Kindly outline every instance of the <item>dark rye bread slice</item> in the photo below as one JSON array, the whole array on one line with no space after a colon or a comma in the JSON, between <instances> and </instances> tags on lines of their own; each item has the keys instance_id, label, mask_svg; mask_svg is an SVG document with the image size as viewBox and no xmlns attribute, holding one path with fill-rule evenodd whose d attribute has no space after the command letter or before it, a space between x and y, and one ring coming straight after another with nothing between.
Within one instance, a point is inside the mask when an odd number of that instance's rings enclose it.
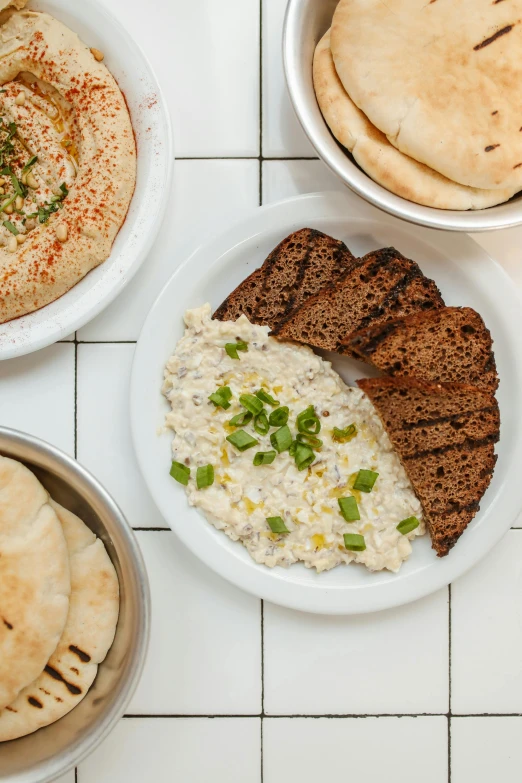
<instances>
[{"instance_id":1,"label":"dark rye bread slice","mask_svg":"<svg viewBox=\"0 0 522 783\"><path fill-rule=\"evenodd\" d=\"M363 359L387 374L413 377L426 381L468 383L493 393L499 384L492 347L491 336L481 317L475 310L465 307L446 307L368 327L350 335L343 343Z\"/></svg>"},{"instance_id":2,"label":"dark rye bread slice","mask_svg":"<svg viewBox=\"0 0 522 783\"><path fill-rule=\"evenodd\" d=\"M249 321L253 322L254 312L259 300L259 295L263 278L263 268L258 268L247 278L230 294L213 314L213 318L222 321L236 321L242 314L246 315Z\"/></svg>"},{"instance_id":3,"label":"dark rye bread slice","mask_svg":"<svg viewBox=\"0 0 522 783\"><path fill-rule=\"evenodd\" d=\"M293 233L283 240L267 258L263 266L265 270L260 298L254 315L256 323L269 324L273 330L277 329L280 322L293 308L301 304L326 285L339 277L356 260L343 242L313 229L306 228Z\"/></svg>"},{"instance_id":4,"label":"dark rye bread slice","mask_svg":"<svg viewBox=\"0 0 522 783\"><path fill-rule=\"evenodd\" d=\"M344 244L314 229L304 228L289 235L272 251L260 268L256 270L232 292L212 316L219 320L236 320L243 313L253 322L268 325L272 328L276 326L279 320L296 301L302 302L310 295L341 275L355 259Z\"/></svg>"},{"instance_id":5,"label":"dark rye bread slice","mask_svg":"<svg viewBox=\"0 0 522 783\"><path fill-rule=\"evenodd\" d=\"M479 508L479 503L491 480L496 460L494 445L499 439L500 418L498 406L494 395L470 385L453 383L440 384L424 382L410 378L388 377L360 380L357 384L370 398L404 466L422 506L434 548L439 556L445 556L456 542Z\"/></svg>"},{"instance_id":6,"label":"dark rye bread slice","mask_svg":"<svg viewBox=\"0 0 522 783\"><path fill-rule=\"evenodd\" d=\"M430 306L439 306L443 303L435 284L425 278L415 262L406 258L393 248L385 248L370 253L352 265L339 280L325 287L288 315L275 334L282 339L289 339L331 351L342 350L341 341L347 334L366 325Z\"/></svg>"}]
</instances>

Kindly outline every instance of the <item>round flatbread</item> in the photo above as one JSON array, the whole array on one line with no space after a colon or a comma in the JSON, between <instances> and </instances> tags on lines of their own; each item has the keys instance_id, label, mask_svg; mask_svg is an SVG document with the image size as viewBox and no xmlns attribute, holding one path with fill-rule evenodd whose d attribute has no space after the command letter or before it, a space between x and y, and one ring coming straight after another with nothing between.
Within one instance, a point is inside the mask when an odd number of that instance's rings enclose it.
<instances>
[{"instance_id":1,"label":"round flatbread","mask_svg":"<svg viewBox=\"0 0 522 783\"><path fill-rule=\"evenodd\" d=\"M70 589L69 560L63 531L57 516L50 504L48 494L32 472L19 462L0 456L0 710L10 704L24 687L38 677L58 644L67 619Z\"/></svg>"},{"instance_id":2,"label":"round flatbread","mask_svg":"<svg viewBox=\"0 0 522 783\"><path fill-rule=\"evenodd\" d=\"M51 501L53 507L63 527L70 558L71 590L70 607L66 625L58 645L43 672L32 684L25 688L11 704L0 713L0 742L21 737L58 720L69 712L83 699L96 677L98 666L104 659L113 642L119 613L119 587L117 575L103 544L77 516Z\"/></svg>"},{"instance_id":3,"label":"round flatbread","mask_svg":"<svg viewBox=\"0 0 522 783\"><path fill-rule=\"evenodd\" d=\"M313 69L314 86L318 103L325 120L336 139L351 152L355 160L372 179L395 194L416 203L436 208L458 210L483 209L506 201L514 194L514 190L484 189L471 188L454 182L397 150L354 104L344 88L336 72L330 48L330 31L328 31L317 45L314 56Z\"/></svg>"},{"instance_id":4,"label":"round flatbread","mask_svg":"<svg viewBox=\"0 0 522 783\"><path fill-rule=\"evenodd\" d=\"M522 57L522 0L480 3L475 0L385 0L341 0L334 14L331 32L331 47L336 69L343 85L354 102L399 150L455 181L472 187L522 189Z\"/></svg>"}]
</instances>

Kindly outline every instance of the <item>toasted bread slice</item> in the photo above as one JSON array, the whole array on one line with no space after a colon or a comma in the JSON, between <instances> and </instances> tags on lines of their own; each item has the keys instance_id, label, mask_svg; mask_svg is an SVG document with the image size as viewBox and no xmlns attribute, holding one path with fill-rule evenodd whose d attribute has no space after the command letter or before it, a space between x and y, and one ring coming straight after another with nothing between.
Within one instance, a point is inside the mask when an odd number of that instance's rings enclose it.
<instances>
[{"instance_id":1,"label":"toasted bread slice","mask_svg":"<svg viewBox=\"0 0 522 783\"><path fill-rule=\"evenodd\" d=\"M300 304L317 291L341 275L355 259L344 243L313 229L305 228L290 234L271 252L261 267L235 289L216 311L213 317L219 320L235 320L243 313L253 322L276 328L282 318L296 303Z\"/></svg>"},{"instance_id":2,"label":"toasted bread slice","mask_svg":"<svg viewBox=\"0 0 522 783\"><path fill-rule=\"evenodd\" d=\"M222 321L235 321L244 313L252 323L254 321L254 312L259 300L263 277L263 272L262 268L258 268L251 273L224 301L214 313L212 318Z\"/></svg>"},{"instance_id":3,"label":"toasted bread slice","mask_svg":"<svg viewBox=\"0 0 522 783\"><path fill-rule=\"evenodd\" d=\"M499 384L492 347L491 336L481 317L475 310L465 307L444 307L368 327L353 334L342 342L366 361L389 375L415 377L421 380L470 384L493 393Z\"/></svg>"},{"instance_id":4,"label":"toasted bread slice","mask_svg":"<svg viewBox=\"0 0 522 783\"><path fill-rule=\"evenodd\" d=\"M431 290L434 305L441 299L438 290L430 280L427 286L423 281L427 280L416 263L406 258L393 248L385 248L368 254L350 266L343 276L311 297L300 307L294 310L286 317L275 334L282 339L289 339L331 351L342 350L341 339L353 331L371 323L376 323L417 308L425 307ZM416 292L411 296L408 292L412 289Z\"/></svg>"},{"instance_id":5,"label":"toasted bread slice","mask_svg":"<svg viewBox=\"0 0 522 783\"><path fill-rule=\"evenodd\" d=\"M494 395L467 384L447 383L443 384L429 383L410 378L388 377L360 380L357 385L370 397L404 466L422 506L434 549L440 557L446 555L456 542L479 509L479 503L491 480L496 460L494 445L499 439L500 418L498 406Z\"/></svg>"}]
</instances>

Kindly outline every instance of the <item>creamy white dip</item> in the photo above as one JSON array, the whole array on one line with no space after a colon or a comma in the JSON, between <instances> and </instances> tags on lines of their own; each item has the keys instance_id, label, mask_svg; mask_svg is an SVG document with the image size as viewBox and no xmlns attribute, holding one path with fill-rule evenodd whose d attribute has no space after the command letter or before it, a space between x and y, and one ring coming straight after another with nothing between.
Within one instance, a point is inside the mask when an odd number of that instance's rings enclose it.
<instances>
[{"instance_id":1,"label":"creamy white dip","mask_svg":"<svg viewBox=\"0 0 522 783\"><path fill-rule=\"evenodd\" d=\"M186 331L167 363L163 391L172 408L165 422L175 433L172 458L192 469L186 491L190 505L198 507L214 526L245 546L255 561L270 566L288 566L299 561L320 572L351 561L362 563L371 570L389 569L396 572L412 550L411 539L425 532L420 503L368 397L357 388L348 387L326 361L305 346L281 342L268 336L269 328L251 324L244 315L237 322L212 320L209 304L185 313ZM320 420L323 445L310 468L300 471L288 451L278 454L271 465L253 466L254 454L271 450L270 433L264 437L255 432L251 422L242 428L260 442L242 453L225 438L237 429L227 424L233 416L244 411L238 400L241 393L254 394L260 387L290 409L288 424L295 438L297 415L312 404ZM338 498L353 495L356 499L361 519L348 524L340 513ZM379 474L371 493L351 489L359 469L373 470ZM197 466L213 465L216 477L212 486L197 490L195 479ZM232 391L231 407L226 410L211 403L207 397L224 385ZM365 551L349 551L344 547L343 533L364 535ZM333 427L343 429L355 423L358 434L346 444L332 439ZM229 357L223 346L238 339L248 343L248 350L239 353L239 360ZM414 515L422 524L406 536L396 529L399 522ZM289 533L272 533L266 518L281 516ZM274 408L264 405L268 414Z\"/></svg>"}]
</instances>

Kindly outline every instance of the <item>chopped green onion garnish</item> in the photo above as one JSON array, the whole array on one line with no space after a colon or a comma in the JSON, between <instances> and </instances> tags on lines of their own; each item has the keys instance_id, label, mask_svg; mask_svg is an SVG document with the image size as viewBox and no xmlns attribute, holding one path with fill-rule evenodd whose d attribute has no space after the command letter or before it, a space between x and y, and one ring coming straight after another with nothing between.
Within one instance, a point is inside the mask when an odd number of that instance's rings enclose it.
<instances>
[{"instance_id":1,"label":"chopped green onion garnish","mask_svg":"<svg viewBox=\"0 0 522 783\"><path fill-rule=\"evenodd\" d=\"M289 408L286 406L282 406L271 412L269 418L269 422L270 426L275 426L279 427L284 425L287 423L289 416Z\"/></svg>"},{"instance_id":2,"label":"chopped green onion garnish","mask_svg":"<svg viewBox=\"0 0 522 783\"><path fill-rule=\"evenodd\" d=\"M226 410L231 406L229 401L232 397L232 393L229 387L224 386L217 389L216 392L212 393L208 398L216 407L221 407Z\"/></svg>"},{"instance_id":3,"label":"chopped green onion garnish","mask_svg":"<svg viewBox=\"0 0 522 783\"><path fill-rule=\"evenodd\" d=\"M207 464L207 465L197 468L196 479L196 484L198 489L202 489L211 486L214 482L214 469L211 464Z\"/></svg>"},{"instance_id":4,"label":"chopped green onion garnish","mask_svg":"<svg viewBox=\"0 0 522 783\"><path fill-rule=\"evenodd\" d=\"M303 470L309 467L314 461L316 456L314 452L310 446L297 442L297 445L295 455L295 460L298 470Z\"/></svg>"},{"instance_id":5,"label":"chopped green onion garnish","mask_svg":"<svg viewBox=\"0 0 522 783\"><path fill-rule=\"evenodd\" d=\"M360 515L357 503L355 497L350 496L338 498L338 502L341 514L346 522L352 522L360 519Z\"/></svg>"},{"instance_id":6,"label":"chopped green onion garnish","mask_svg":"<svg viewBox=\"0 0 522 783\"><path fill-rule=\"evenodd\" d=\"M291 457L295 457L296 451L297 451L298 441L294 440L290 446L288 450L289 450L289 454Z\"/></svg>"},{"instance_id":7,"label":"chopped green onion garnish","mask_svg":"<svg viewBox=\"0 0 522 783\"><path fill-rule=\"evenodd\" d=\"M370 470L360 469L353 485L353 489L367 493L371 492L379 474Z\"/></svg>"},{"instance_id":8,"label":"chopped green onion garnish","mask_svg":"<svg viewBox=\"0 0 522 783\"><path fill-rule=\"evenodd\" d=\"M280 453L290 448L292 442L292 438L289 426L285 425L271 434L270 439L272 446Z\"/></svg>"},{"instance_id":9,"label":"chopped green onion garnish","mask_svg":"<svg viewBox=\"0 0 522 783\"><path fill-rule=\"evenodd\" d=\"M279 516L272 517L266 518L266 520L270 528L273 533L287 533L291 532L287 529L283 519Z\"/></svg>"},{"instance_id":10,"label":"chopped green onion garnish","mask_svg":"<svg viewBox=\"0 0 522 783\"><path fill-rule=\"evenodd\" d=\"M316 435L321 431L321 424L319 419L315 413L313 406L310 406L297 416L296 421L298 430L307 434Z\"/></svg>"},{"instance_id":11,"label":"chopped green onion garnish","mask_svg":"<svg viewBox=\"0 0 522 783\"><path fill-rule=\"evenodd\" d=\"M30 158L30 159L25 165L22 170L22 174L27 173L32 166L38 161L38 156L34 156Z\"/></svg>"},{"instance_id":12,"label":"chopped green onion garnish","mask_svg":"<svg viewBox=\"0 0 522 783\"><path fill-rule=\"evenodd\" d=\"M254 457L253 462L254 466L267 465L271 464L274 460L276 456L276 451L272 450L267 452L257 452Z\"/></svg>"},{"instance_id":13,"label":"chopped green onion garnish","mask_svg":"<svg viewBox=\"0 0 522 783\"><path fill-rule=\"evenodd\" d=\"M241 429L237 431L226 437L226 440L236 447L240 451L244 451L258 444L259 442L258 440L249 435L246 431Z\"/></svg>"},{"instance_id":14,"label":"chopped green onion garnish","mask_svg":"<svg viewBox=\"0 0 522 783\"><path fill-rule=\"evenodd\" d=\"M0 205L0 211L4 211L6 207L7 207L11 204L16 200L16 193L13 194L13 195L8 198L3 202Z\"/></svg>"},{"instance_id":15,"label":"chopped green onion garnish","mask_svg":"<svg viewBox=\"0 0 522 783\"><path fill-rule=\"evenodd\" d=\"M241 394L239 398L240 404L253 414L256 415L261 412L263 408L263 404L259 398L251 394Z\"/></svg>"},{"instance_id":16,"label":"chopped green onion garnish","mask_svg":"<svg viewBox=\"0 0 522 783\"><path fill-rule=\"evenodd\" d=\"M347 550L354 551L364 551L366 547L365 541L363 536L358 534L344 534L344 545Z\"/></svg>"},{"instance_id":17,"label":"chopped green onion garnish","mask_svg":"<svg viewBox=\"0 0 522 783\"><path fill-rule=\"evenodd\" d=\"M396 529L403 535L406 535L418 527L420 523L418 519L414 516L412 516L403 520L398 524Z\"/></svg>"},{"instance_id":18,"label":"chopped green onion garnish","mask_svg":"<svg viewBox=\"0 0 522 783\"><path fill-rule=\"evenodd\" d=\"M225 344L225 348L226 352L231 358L235 359L239 359L238 351L248 351L248 344L243 341L238 341L234 343L229 343Z\"/></svg>"},{"instance_id":19,"label":"chopped green onion garnish","mask_svg":"<svg viewBox=\"0 0 522 783\"><path fill-rule=\"evenodd\" d=\"M254 423L254 428L257 433L261 435L264 435L268 434L270 428L268 418L264 410L263 409L260 413L255 416Z\"/></svg>"},{"instance_id":20,"label":"chopped green onion garnish","mask_svg":"<svg viewBox=\"0 0 522 783\"><path fill-rule=\"evenodd\" d=\"M348 442L355 437L359 433L355 424L352 424L343 429L340 429L336 427L333 428L332 435L333 440L341 443Z\"/></svg>"},{"instance_id":21,"label":"chopped green onion garnish","mask_svg":"<svg viewBox=\"0 0 522 783\"><path fill-rule=\"evenodd\" d=\"M314 449L318 449L322 447L323 441L315 436L314 435L310 435L306 433L298 433L296 437L298 441L307 445Z\"/></svg>"},{"instance_id":22,"label":"chopped green onion garnish","mask_svg":"<svg viewBox=\"0 0 522 783\"><path fill-rule=\"evenodd\" d=\"M240 427L244 426L250 422L253 418L253 414L249 411L245 411L231 418L228 423L232 426Z\"/></svg>"},{"instance_id":23,"label":"chopped green onion garnish","mask_svg":"<svg viewBox=\"0 0 522 783\"><path fill-rule=\"evenodd\" d=\"M190 469L185 465L181 463L176 461L172 461L171 469L170 470L170 474L175 480L184 485L187 486L189 481L190 473Z\"/></svg>"},{"instance_id":24,"label":"chopped green onion garnish","mask_svg":"<svg viewBox=\"0 0 522 783\"><path fill-rule=\"evenodd\" d=\"M259 390L255 392L255 396L257 396L262 402L270 405L274 407L278 406L280 404L279 401L274 398L263 389L259 389Z\"/></svg>"},{"instance_id":25,"label":"chopped green onion garnish","mask_svg":"<svg viewBox=\"0 0 522 783\"><path fill-rule=\"evenodd\" d=\"M62 197L65 198L69 193L65 182L62 182L59 187L62 193Z\"/></svg>"},{"instance_id":26,"label":"chopped green onion garnish","mask_svg":"<svg viewBox=\"0 0 522 783\"><path fill-rule=\"evenodd\" d=\"M3 226L8 230L15 236L19 234L18 230L14 224L7 220L6 220L4 221L3 222Z\"/></svg>"}]
</instances>

